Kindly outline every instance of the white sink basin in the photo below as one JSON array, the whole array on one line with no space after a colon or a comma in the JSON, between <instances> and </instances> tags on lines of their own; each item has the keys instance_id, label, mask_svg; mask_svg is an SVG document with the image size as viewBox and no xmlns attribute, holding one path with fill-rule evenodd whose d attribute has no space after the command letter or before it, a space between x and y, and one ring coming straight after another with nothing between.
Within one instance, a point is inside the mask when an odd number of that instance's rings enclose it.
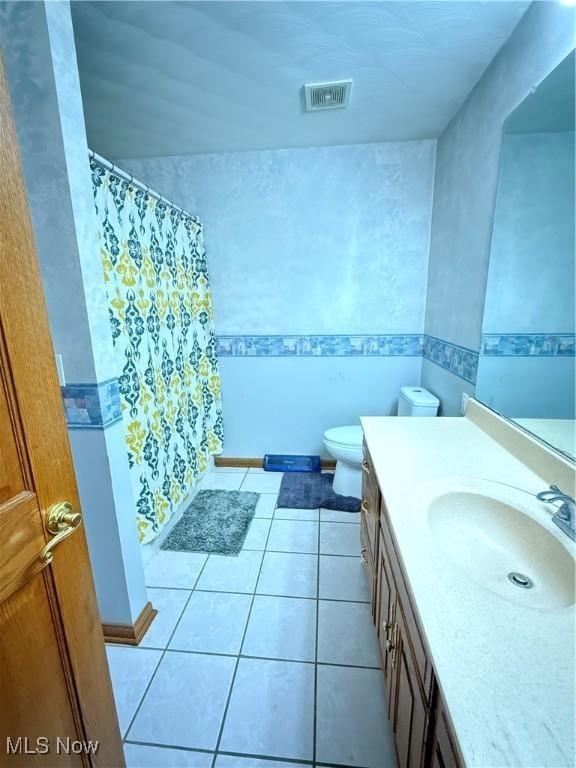
<instances>
[{"instance_id":1,"label":"white sink basin","mask_svg":"<svg viewBox=\"0 0 576 768\"><path fill-rule=\"evenodd\" d=\"M532 496L521 491L506 488L505 500L483 490L480 485L480 490L460 489L438 495L431 503L428 510L429 524L448 560L474 583L504 599L543 611L553 611L572 605L575 601L575 561L570 551L568 541L564 544L561 531L556 535L548 527L551 515ZM491 489L499 485L486 482Z\"/></svg>"}]
</instances>

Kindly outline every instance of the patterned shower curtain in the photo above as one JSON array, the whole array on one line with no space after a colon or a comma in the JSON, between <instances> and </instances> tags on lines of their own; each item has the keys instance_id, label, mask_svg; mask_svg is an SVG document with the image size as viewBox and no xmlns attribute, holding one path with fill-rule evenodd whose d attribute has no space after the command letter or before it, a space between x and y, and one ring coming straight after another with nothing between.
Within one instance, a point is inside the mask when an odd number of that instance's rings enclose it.
<instances>
[{"instance_id":1,"label":"patterned shower curtain","mask_svg":"<svg viewBox=\"0 0 576 768\"><path fill-rule=\"evenodd\" d=\"M125 438L137 511L137 522L140 540L145 543L156 537L177 507L183 503L200 476L206 469L210 455L221 452L223 431L218 365L212 315L212 303L200 221L138 187L91 159L91 167L113 341L124 367L119 381Z\"/></svg>"}]
</instances>

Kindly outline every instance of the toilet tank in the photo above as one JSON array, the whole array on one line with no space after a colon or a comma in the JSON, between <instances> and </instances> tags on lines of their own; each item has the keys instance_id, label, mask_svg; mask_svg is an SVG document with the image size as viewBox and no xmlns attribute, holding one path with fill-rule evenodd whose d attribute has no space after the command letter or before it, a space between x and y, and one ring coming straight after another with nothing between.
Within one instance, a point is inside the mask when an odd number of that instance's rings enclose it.
<instances>
[{"instance_id":1,"label":"toilet tank","mask_svg":"<svg viewBox=\"0 0 576 768\"><path fill-rule=\"evenodd\" d=\"M398 416L418 416L423 417L436 416L440 402L434 395L424 388L421 387L401 386L398 404Z\"/></svg>"}]
</instances>

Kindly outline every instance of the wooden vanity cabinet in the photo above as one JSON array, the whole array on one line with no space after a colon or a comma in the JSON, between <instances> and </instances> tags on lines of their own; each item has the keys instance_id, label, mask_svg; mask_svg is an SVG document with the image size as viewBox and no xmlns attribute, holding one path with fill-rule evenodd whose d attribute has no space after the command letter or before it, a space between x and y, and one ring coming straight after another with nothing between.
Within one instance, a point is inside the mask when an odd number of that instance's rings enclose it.
<instances>
[{"instance_id":1,"label":"wooden vanity cabinet","mask_svg":"<svg viewBox=\"0 0 576 768\"><path fill-rule=\"evenodd\" d=\"M376 589L377 579L376 574L378 551L379 525L380 490L366 444L363 445L364 457L362 467L362 490L361 513L361 555L369 572L369 582L372 587L372 615L376 622Z\"/></svg>"},{"instance_id":2,"label":"wooden vanity cabinet","mask_svg":"<svg viewBox=\"0 0 576 768\"><path fill-rule=\"evenodd\" d=\"M431 679L425 687L424 677L428 666L417 658L409 626L415 619L407 620L407 614L412 609L401 597L405 586L398 586L403 578L381 527L378 560L377 586L378 604L378 637L382 660L382 667L386 684L389 719L394 737L398 766L402 768L422 768L425 763L425 753L432 698Z\"/></svg>"},{"instance_id":3,"label":"wooden vanity cabinet","mask_svg":"<svg viewBox=\"0 0 576 768\"><path fill-rule=\"evenodd\" d=\"M376 625L383 671L386 683L389 718L391 714L392 666L389 654L389 646L392 642L392 637L394 625L394 613L396 601L396 593L393 579L387 559L383 538L380 534L378 557L376 595Z\"/></svg>"},{"instance_id":4,"label":"wooden vanity cabinet","mask_svg":"<svg viewBox=\"0 0 576 768\"><path fill-rule=\"evenodd\" d=\"M392 674L390 718L394 736L399 768L419 768L424 765L426 740L430 710L428 702L422 692L401 602L396 600L391 647L389 652Z\"/></svg>"},{"instance_id":5,"label":"wooden vanity cabinet","mask_svg":"<svg viewBox=\"0 0 576 768\"><path fill-rule=\"evenodd\" d=\"M413 603L389 523L385 500L381 495L367 448L364 446L362 515L361 520L361 532L363 555L372 585L373 613L378 637L387 696L389 720L394 737L398 768L460 768L461 764L439 694L432 666L427 653L423 634ZM379 513L374 522L372 511L376 502Z\"/></svg>"},{"instance_id":6,"label":"wooden vanity cabinet","mask_svg":"<svg viewBox=\"0 0 576 768\"><path fill-rule=\"evenodd\" d=\"M430 748L430 763L431 768L460 768L461 763L458 758L457 749L453 741L453 738L441 698L438 695L438 699L435 709L435 720L433 733Z\"/></svg>"}]
</instances>

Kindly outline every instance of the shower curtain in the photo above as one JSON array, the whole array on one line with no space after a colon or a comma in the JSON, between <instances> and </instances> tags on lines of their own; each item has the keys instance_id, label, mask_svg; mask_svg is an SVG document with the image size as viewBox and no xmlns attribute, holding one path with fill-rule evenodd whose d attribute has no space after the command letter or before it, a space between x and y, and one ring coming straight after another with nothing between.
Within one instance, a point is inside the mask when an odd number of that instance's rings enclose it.
<instances>
[{"instance_id":1,"label":"shower curtain","mask_svg":"<svg viewBox=\"0 0 576 768\"><path fill-rule=\"evenodd\" d=\"M212 315L212 303L200 221L104 167L96 158L90 158L96 208L100 231L101 254L113 340L123 367L119 381L125 438L137 511L137 523L140 541L145 543L155 539L173 513L185 500L207 466L210 455L221 452L223 433L219 375Z\"/></svg>"}]
</instances>

